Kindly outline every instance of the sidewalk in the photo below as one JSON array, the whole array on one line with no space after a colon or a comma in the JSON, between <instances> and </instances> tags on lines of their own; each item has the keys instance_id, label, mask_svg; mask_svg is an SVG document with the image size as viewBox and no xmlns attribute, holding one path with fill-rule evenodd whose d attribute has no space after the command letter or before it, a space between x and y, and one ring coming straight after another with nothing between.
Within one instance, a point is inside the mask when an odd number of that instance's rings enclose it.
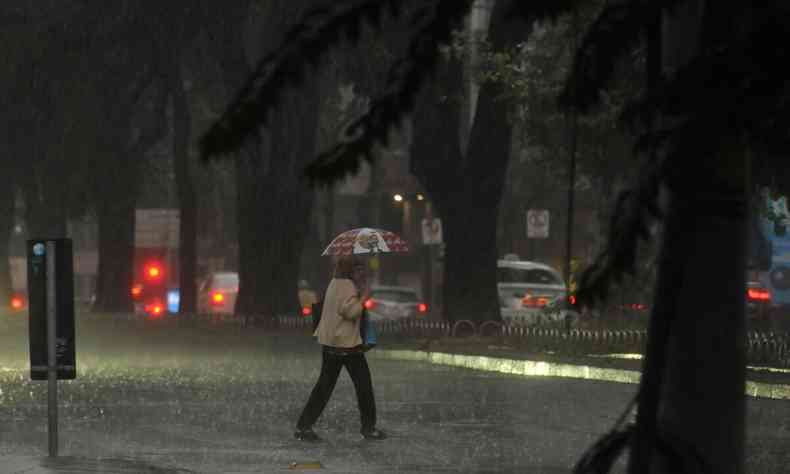
<instances>
[{"instance_id":1,"label":"sidewalk","mask_svg":"<svg viewBox=\"0 0 790 474\"><path fill-rule=\"evenodd\" d=\"M642 363L641 354L593 354L582 356L562 355L554 353L543 353L527 352L514 347L497 345L497 338L468 337L462 338L424 339L412 342L394 339L384 339L380 347L370 352L371 356L389 359L419 361L486 371L528 376L564 377L635 384L639 382ZM753 397L786 400L790 400L790 370L765 367L747 367L746 394Z\"/></svg>"}]
</instances>

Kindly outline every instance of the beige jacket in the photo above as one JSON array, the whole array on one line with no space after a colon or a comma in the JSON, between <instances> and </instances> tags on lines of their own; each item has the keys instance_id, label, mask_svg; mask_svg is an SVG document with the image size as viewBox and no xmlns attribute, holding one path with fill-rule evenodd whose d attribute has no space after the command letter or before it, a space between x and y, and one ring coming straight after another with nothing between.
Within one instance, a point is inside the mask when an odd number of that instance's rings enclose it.
<instances>
[{"instance_id":1,"label":"beige jacket","mask_svg":"<svg viewBox=\"0 0 790 474\"><path fill-rule=\"evenodd\" d=\"M362 344L360 333L360 316L363 310L362 303L359 293L352 280L333 278L330 282L326 290L320 322L314 333L321 345L343 348L352 348Z\"/></svg>"}]
</instances>

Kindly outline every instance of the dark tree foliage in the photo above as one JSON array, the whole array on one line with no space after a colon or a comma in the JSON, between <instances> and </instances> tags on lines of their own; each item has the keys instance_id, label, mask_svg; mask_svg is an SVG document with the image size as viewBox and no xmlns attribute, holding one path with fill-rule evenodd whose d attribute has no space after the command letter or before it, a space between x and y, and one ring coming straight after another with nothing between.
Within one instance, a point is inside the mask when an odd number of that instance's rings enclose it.
<instances>
[{"instance_id":1,"label":"dark tree foliage","mask_svg":"<svg viewBox=\"0 0 790 474\"><path fill-rule=\"evenodd\" d=\"M246 143L254 142L260 127L264 127L289 87L296 87L304 82L309 67L316 67L331 50L348 38L353 42L367 21L381 22L387 12L411 24L407 28L407 53L391 65L383 92L371 102L368 112L347 126L345 140L323 153L303 171L312 184L331 183L357 171L362 159L373 162L375 146L387 144L392 128L399 125L409 113L413 113L418 97L443 61L442 47L451 44L453 32L460 28L474 1L438 1L416 0L403 4L399 11L392 2L376 2L364 1L337 3L334 7L316 8L307 13L299 24L291 29L283 43L259 63L234 101L201 141L202 155L206 158L238 150ZM448 253L453 254L465 245L481 250L480 257L485 262L496 260L495 238L489 242L487 235L476 235L467 242L448 242ZM481 193L475 207L486 206L487 212L480 214L481 218L496 214L496 208L501 192L490 192L499 180L485 178L474 184L491 196L484 201ZM493 311L480 312L479 317L499 320L493 277L485 299ZM452 199L465 193L445 193L445 206L439 206L440 197L429 191L443 216L442 209L470 209L462 204L452 208ZM477 177L488 177L489 168L480 173L473 169L465 170ZM510 139L497 135L489 138L508 144ZM512 14L515 2L501 4ZM448 233L463 235L463 229L448 229ZM494 151L507 162L508 152ZM473 130L479 133L486 133L483 124ZM459 282L474 286L471 277ZM498 122L488 128L495 131L501 128ZM458 188L473 178L457 182ZM547 3L540 8L553 12ZM452 288L459 285L445 284L445 290ZM449 306L444 309L447 318L451 312ZM412 162L412 169L420 168ZM483 161L477 165L485 168ZM456 273L448 269L448 275ZM477 147L478 152L487 150Z\"/></svg>"},{"instance_id":2,"label":"dark tree foliage","mask_svg":"<svg viewBox=\"0 0 790 474\"><path fill-rule=\"evenodd\" d=\"M622 121L638 136L637 151L646 157L645 172L642 180L631 190L621 196L611 227L611 235L606 249L591 268L582 275L579 301L590 304L605 297L611 283L622 279L633 270L638 240L649 238L648 228L652 220L661 217L658 207L659 182L666 184L686 212L743 219L747 206L742 193L725 180L708 185L704 194L699 192L699 177L711 174L711 160L704 157L718 156L723 137L731 136L751 148L787 148L786 136L788 88L783 66L789 58L786 48L776 46L786 42L790 20L789 9L784 2L766 2L755 8L748 2L705 4L700 36L693 57L677 60L685 54L677 51L662 55L660 38L655 40L663 15L671 15L678 2L622 1L606 8L584 39L560 102L583 111L596 103L612 72L616 60L647 37L649 61L646 93L633 101L623 114ZM614 459L629 442L632 449L629 472L649 467L653 445L674 465L673 472L713 472L708 460L703 460L696 448L680 444L661 432L657 422L657 412L667 356L665 352L676 310L669 304L663 311L654 311L639 397L639 413L635 427L624 428L620 422L613 432L593 447L576 467L576 473L608 472ZM782 168L775 162L761 168Z\"/></svg>"},{"instance_id":3,"label":"dark tree foliage","mask_svg":"<svg viewBox=\"0 0 790 474\"><path fill-rule=\"evenodd\" d=\"M632 101L622 115L621 121L638 135L637 152L649 156L642 179L635 187L620 196L611 226L611 235L607 247L595 264L583 275L578 296L580 302L590 304L605 298L610 284L633 272L638 240L648 238L651 222L660 216L657 200L660 180L668 178L683 187L694 188L695 182L685 182L682 176L689 170L680 164L687 154L680 152L692 147L702 154L711 152L708 145L717 143L720 130L742 129L753 147L785 150L788 136L783 129L790 119L788 104L790 92L783 65L790 59L790 50L776 46L786 42L790 25L790 8L784 2L766 2L759 9L745 2L727 7L712 8L706 21L704 48L694 60L677 70L671 79L659 77L645 95ZM604 10L583 39L572 73L560 98L561 103L585 111L599 101L601 91L605 89L619 59L644 41L647 28L662 12L670 12L679 0L662 2L634 1L616 3Z\"/></svg>"},{"instance_id":4,"label":"dark tree foliage","mask_svg":"<svg viewBox=\"0 0 790 474\"><path fill-rule=\"evenodd\" d=\"M401 11L397 0L384 2L372 1L339 3L332 8L318 8L311 11L286 36L282 46L261 60L241 91L222 116L201 140L201 150L205 157L236 150L264 124L285 87L301 85L308 65L316 66L329 51L343 40L340 33L345 33L351 41L357 38L363 21L370 21L376 26L387 8L395 16ZM390 70L385 93L372 102L370 109L364 116L350 124L347 132L352 138L321 154L317 160L308 167L306 174L312 181L333 182L358 171L361 157L373 162L372 150L376 144L387 144L389 132L393 126L400 124L407 113L412 110L421 86L438 65L438 46L449 41L451 34L468 12L473 2L469 0L457 1L424 2L411 19L417 31L410 41L408 58L398 61Z\"/></svg>"},{"instance_id":5,"label":"dark tree foliage","mask_svg":"<svg viewBox=\"0 0 790 474\"><path fill-rule=\"evenodd\" d=\"M651 224L660 217L657 192L663 182L691 209L700 209L715 200L719 206L712 212L742 216L746 204L737 196L731 200L702 195L694 191L710 160L688 160L688 156L717 156L721 134L741 134L748 145L780 150L787 146L788 84L783 70L788 60L787 33L790 29L790 7L777 0L754 7L748 2L707 2L698 53L663 76L659 32L663 15L671 15L679 0L621 0L608 3L584 37L559 103L584 112L597 104L619 61L641 44L648 43L647 92L633 101L621 119L638 136L636 151L646 159L642 179L619 199L611 226L609 244L594 265L582 275L578 300L587 305L605 298L611 285L634 271L638 242L649 238ZM233 151L259 128L285 87L300 84L308 64L314 64L341 40L341 32L354 34L364 18L379 18L388 3L367 1L311 11L293 31L281 51L263 59L242 92L200 143L205 157ZM305 172L313 181L330 182L357 170L361 159L372 160L371 150L375 144L386 144L389 130L413 109L418 91L437 68L440 44L447 43L451 32L469 11L472 1L448 0L426 1L416 22L407 57L393 65L385 94L373 101L369 112L350 126L350 139L323 153ZM572 1L525 1L512 1L512 14L531 20L556 16L583 3ZM577 466L577 472L606 472L624 439L621 432L614 432ZM657 436L655 420L640 429L654 432L651 439L675 457L680 470L700 460L664 435ZM647 398L640 399L640 411L654 415L657 402L656 386L651 386ZM657 326L659 343L668 335L669 321ZM658 357L657 368L662 368L662 356ZM661 382L647 375L643 379ZM719 189L725 197L729 189Z\"/></svg>"}]
</instances>

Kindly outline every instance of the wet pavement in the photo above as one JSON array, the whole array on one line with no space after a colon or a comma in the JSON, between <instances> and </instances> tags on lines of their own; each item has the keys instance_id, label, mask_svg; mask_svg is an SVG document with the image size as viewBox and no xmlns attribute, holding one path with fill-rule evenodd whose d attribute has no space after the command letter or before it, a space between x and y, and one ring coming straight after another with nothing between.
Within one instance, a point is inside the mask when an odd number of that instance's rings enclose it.
<instances>
[{"instance_id":1,"label":"wet pavement","mask_svg":"<svg viewBox=\"0 0 790 474\"><path fill-rule=\"evenodd\" d=\"M26 325L23 320L0 321L0 473L238 473L265 472L413 473L567 473L586 447L613 423L637 387L608 382L503 375L415 362L370 358L381 428L391 436L383 442L361 440L353 385L346 375L341 376L334 394L315 430L325 441L310 445L292 439L293 425L319 372L320 352L308 336L266 334L259 330L244 334L225 328L188 329L158 324L140 326L121 321L78 320L78 379L60 383L60 455L55 461L47 458L46 383L29 381ZM790 459L790 401L749 399L749 472L764 474L784 472Z\"/></svg>"}]
</instances>

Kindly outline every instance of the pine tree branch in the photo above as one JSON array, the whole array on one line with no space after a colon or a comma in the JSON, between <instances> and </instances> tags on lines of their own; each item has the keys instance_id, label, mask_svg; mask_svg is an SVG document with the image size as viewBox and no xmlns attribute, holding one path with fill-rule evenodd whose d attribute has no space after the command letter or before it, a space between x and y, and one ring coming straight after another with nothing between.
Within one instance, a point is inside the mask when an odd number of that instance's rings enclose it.
<instances>
[{"instance_id":1,"label":"pine tree branch","mask_svg":"<svg viewBox=\"0 0 790 474\"><path fill-rule=\"evenodd\" d=\"M279 102L284 89L302 85L308 64L315 67L331 48L340 44L342 32L352 42L357 42L363 20L379 26L386 6L393 16L400 16L400 0L357 0L314 9L289 31L280 47L260 61L252 75L220 118L200 140L201 155L205 159L237 150L265 124L272 110ZM324 152L304 172L311 182L330 182L357 171L362 159L373 161L372 150L378 144L386 145L391 128L401 123L405 115L413 110L418 91L436 69L441 44L449 43L452 30L462 24L472 6L473 0L418 0L423 4L410 19L417 30L412 37L408 55L391 67L385 93L371 104L369 112L351 125L348 130L349 139ZM529 19L552 18L580 3L581 0L551 1L539 2L511 1L510 9L514 15Z\"/></svg>"},{"instance_id":2,"label":"pine tree branch","mask_svg":"<svg viewBox=\"0 0 790 474\"><path fill-rule=\"evenodd\" d=\"M681 0L618 0L603 9L585 34L574 59L571 71L559 98L560 106L567 108L576 108L583 112L600 102L602 92L606 87L614 71L616 64L628 53L634 50L644 39L645 31L655 17L657 8L671 9Z\"/></svg>"},{"instance_id":3,"label":"pine tree branch","mask_svg":"<svg viewBox=\"0 0 790 474\"><path fill-rule=\"evenodd\" d=\"M316 67L331 49L343 41L340 33L345 33L352 42L358 39L362 22L367 21L375 25L379 25L386 6L393 17L400 14L399 0L358 0L351 2L338 2L328 7L317 7L306 13L300 22L289 30L279 47L259 61L254 71L222 115L203 136L200 141L201 154L204 159L238 150L248 138L257 133L258 129L266 124L273 108L278 105L285 89L289 87L297 87L304 82L307 66Z\"/></svg>"},{"instance_id":4,"label":"pine tree branch","mask_svg":"<svg viewBox=\"0 0 790 474\"><path fill-rule=\"evenodd\" d=\"M320 154L318 158L305 169L305 176L313 183L324 183L333 182L347 175L357 172L361 157L370 162L374 161L373 152L375 145L387 145L389 134L393 126L400 124L408 113L414 109L416 101L422 87L430 76L436 72L439 62L441 45L449 43L453 31L463 20L473 4L473 0L442 0L438 4L431 20L415 34L410 43L407 57L397 62L391 69L384 94L372 102L369 111L350 125L346 134L349 139Z\"/></svg>"}]
</instances>

